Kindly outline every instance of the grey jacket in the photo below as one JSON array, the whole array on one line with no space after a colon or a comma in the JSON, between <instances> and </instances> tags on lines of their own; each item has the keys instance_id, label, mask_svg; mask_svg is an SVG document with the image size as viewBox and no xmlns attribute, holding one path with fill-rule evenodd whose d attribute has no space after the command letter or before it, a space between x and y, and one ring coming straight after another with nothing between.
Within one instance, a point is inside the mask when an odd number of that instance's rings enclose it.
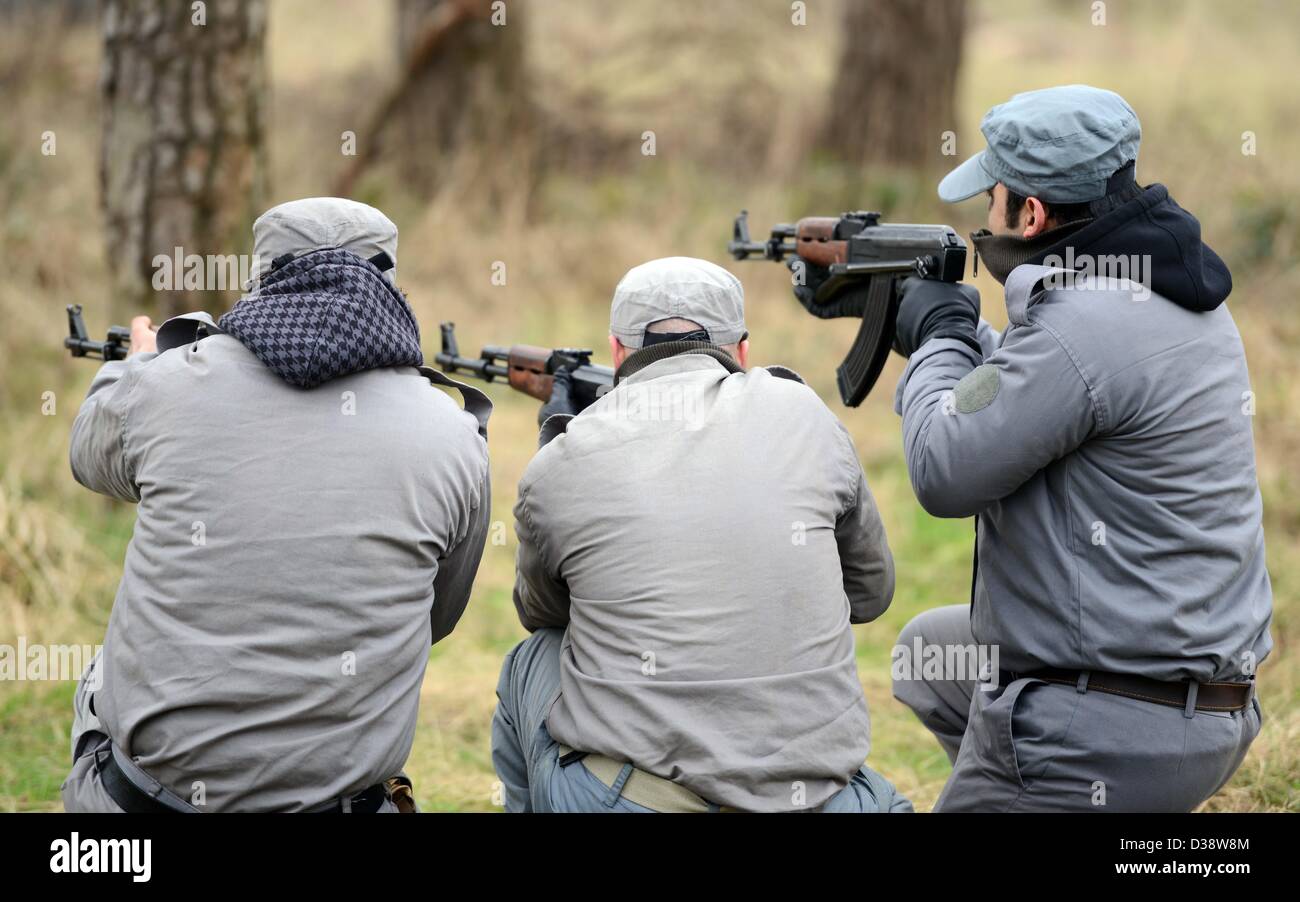
<instances>
[{"instance_id":1,"label":"grey jacket","mask_svg":"<svg viewBox=\"0 0 1300 902\"><path fill-rule=\"evenodd\" d=\"M1244 679L1270 650L1271 588L1265 562L1261 499L1255 469L1248 373L1241 339L1229 311L1218 301L1197 310L1124 280L1078 277L1038 265L1015 268L1005 286L1009 326L1001 336L982 323L983 357L954 339L933 339L912 356L897 389L896 406L902 416L908 468L917 498L932 515L977 518L977 565L971 625L978 641L999 646L1001 668L1021 671L1046 666L1125 672L1165 680Z\"/></svg>"},{"instance_id":2,"label":"grey jacket","mask_svg":"<svg viewBox=\"0 0 1300 902\"><path fill-rule=\"evenodd\" d=\"M561 689L546 721L554 739L577 749L604 754L684 785L710 801L751 811L817 807L848 782L869 751L869 718L856 669L851 624L872 621L887 608L893 593L893 566L882 525L850 438L825 405L802 382L758 368L742 373L703 353L686 353L652 363L629 377L577 417L533 458L521 481L515 513L520 544L515 603L525 628L567 627L561 653Z\"/></svg>"},{"instance_id":3,"label":"grey jacket","mask_svg":"<svg viewBox=\"0 0 1300 902\"><path fill-rule=\"evenodd\" d=\"M149 774L187 800L201 788L206 810L293 811L359 791L398 772L409 754L429 647L452 631L465 606L484 545L489 509L487 448L479 423L413 367L389 367L343 376L310 390L290 387L229 335L216 335L194 344L103 365L75 422L70 447L75 479L93 490L138 504L137 519L104 643L104 681L93 702L112 739Z\"/></svg>"}]
</instances>

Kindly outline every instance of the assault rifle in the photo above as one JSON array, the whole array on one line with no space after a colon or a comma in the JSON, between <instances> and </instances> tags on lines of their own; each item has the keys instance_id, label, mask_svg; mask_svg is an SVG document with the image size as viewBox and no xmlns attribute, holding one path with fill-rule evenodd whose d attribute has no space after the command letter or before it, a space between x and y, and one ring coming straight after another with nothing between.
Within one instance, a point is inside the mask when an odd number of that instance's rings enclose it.
<instances>
[{"instance_id":1,"label":"assault rifle","mask_svg":"<svg viewBox=\"0 0 1300 902\"><path fill-rule=\"evenodd\" d=\"M537 346L519 344L508 347L485 346L478 358L460 357L454 323L444 321L440 324L441 351L435 355L436 364L449 375L464 374L489 382L504 380L511 387L531 397L544 402L550 399L554 375L560 369L569 369L572 374L572 398L578 410L584 409L613 386L613 368L591 363L592 350L573 348L550 349Z\"/></svg>"},{"instance_id":2,"label":"assault rifle","mask_svg":"<svg viewBox=\"0 0 1300 902\"><path fill-rule=\"evenodd\" d=\"M69 334L64 340L64 345L70 352L73 357L91 357L108 361L125 359L129 352L131 337L130 329L119 326L110 326L106 340L102 342L90 339L82 315L82 307L78 305L67 305L66 309L69 327Z\"/></svg>"},{"instance_id":3,"label":"assault rifle","mask_svg":"<svg viewBox=\"0 0 1300 902\"><path fill-rule=\"evenodd\" d=\"M806 217L793 224L776 224L766 241L751 241L746 211L742 210L733 223L733 238L726 249L737 261L754 257L786 263L794 274L794 294L811 314L823 318L851 316L863 319L856 339L837 371L837 385L844 404L856 408L872 389L881 372L893 342L898 302L898 284L909 275L952 282L960 281L965 269L966 245L950 226L938 225L880 223L880 213L864 211L845 213L838 217Z\"/></svg>"}]
</instances>

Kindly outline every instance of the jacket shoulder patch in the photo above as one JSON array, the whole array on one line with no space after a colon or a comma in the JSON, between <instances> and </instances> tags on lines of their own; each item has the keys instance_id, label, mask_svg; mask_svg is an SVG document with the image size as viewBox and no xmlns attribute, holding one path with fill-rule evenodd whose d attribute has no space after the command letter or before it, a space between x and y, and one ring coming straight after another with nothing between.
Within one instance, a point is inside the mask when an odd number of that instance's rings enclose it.
<instances>
[{"instance_id":1,"label":"jacket shoulder patch","mask_svg":"<svg viewBox=\"0 0 1300 902\"><path fill-rule=\"evenodd\" d=\"M977 367L960 380L953 389L954 406L958 413L974 413L988 406L996 397L1000 388L1000 377L998 368L988 363Z\"/></svg>"}]
</instances>

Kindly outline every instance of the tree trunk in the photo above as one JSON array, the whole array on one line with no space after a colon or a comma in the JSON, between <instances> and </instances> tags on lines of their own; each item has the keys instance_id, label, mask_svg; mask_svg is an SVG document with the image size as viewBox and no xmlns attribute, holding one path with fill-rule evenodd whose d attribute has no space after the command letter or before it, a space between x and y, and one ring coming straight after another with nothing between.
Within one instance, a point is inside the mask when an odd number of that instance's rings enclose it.
<instances>
[{"instance_id":1,"label":"tree trunk","mask_svg":"<svg viewBox=\"0 0 1300 902\"><path fill-rule=\"evenodd\" d=\"M528 100L522 3L510 2L494 11L489 0L398 0L397 46L404 68L409 64L440 8L454 3L465 11L446 38L409 76L401 102L394 111L395 122L386 141L398 163L400 174L407 186L424 194L442 184L459 151L468 147L479 162L479 175L490 169L493 175L502 174L504 160L518 160L518 148L528 140L531 107Z\"/></svg>"},{"instance_id":2,"label":"tree trunk","mask_svg":"<svg viewBox=\"0 0 1300 902\"><path fill-rule=\"evenodd\" d=\"M919 167L932 166L942 161L943 131L956 130L953 109L966 17L966 0L851 0L842 7L844 41L828 109L819 135L819 148L836 159L855 164L876 162Z\"/></svg>"},{"instance_id":3,"label":"tree trunk","mask_svg":"<svg viewBox=\"0 0 1300 902\"><path fill-rule=\"evenodd\" d=\"M220 308L241 288L228 266L204 267L202 283L185 288L184 273L172 271L171 290L155 291L155 256L198 255L203 258L248 253L252 223L265 195L264 109L266 0L208 0L203 7L173 0L104 0L103 29L101 199L107 233L109 262L118 302L166 316L186 310Z\"/></svg>"}]
</instances>

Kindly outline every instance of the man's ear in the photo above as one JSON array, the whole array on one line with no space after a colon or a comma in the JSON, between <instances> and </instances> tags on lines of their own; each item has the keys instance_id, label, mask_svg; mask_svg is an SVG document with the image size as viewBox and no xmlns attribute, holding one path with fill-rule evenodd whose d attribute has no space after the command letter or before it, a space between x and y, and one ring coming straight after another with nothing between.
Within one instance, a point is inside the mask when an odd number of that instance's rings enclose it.
<instances>
[{"instance_id":1,"label":"man's ear","mask_svg":"<svg viewBox=\"0 0 1300 902\"><path fill-rule=\"evenodd\" d=\"M1035 237L1047 229L1047 212L1041 200L1036 197L1028 197L1022 211L1022 219L1024 226L1023 237L1027 239Z\"/></svg>"},{"instance_id":2,"label":"man's ear","mask_svg":"<svg viewBox=\"0 0 1300 902\"><path fill-rule=\"evenodd\" d=\"M742 369L748 369L749 345L749 339L744 339L737 344L737 362Z\"/></svg>"},{"instance_id":3,"label":"man's ear","mask_svg":"<svg viewBox=\"0 0 1300 902\"><path fill-rule=\"evenodd\" d=\"M611 334L609 337L609 344L614 367L616 369L621 366L627 355L627 350L616 337Z\"/></svg>"}]
</instances>

